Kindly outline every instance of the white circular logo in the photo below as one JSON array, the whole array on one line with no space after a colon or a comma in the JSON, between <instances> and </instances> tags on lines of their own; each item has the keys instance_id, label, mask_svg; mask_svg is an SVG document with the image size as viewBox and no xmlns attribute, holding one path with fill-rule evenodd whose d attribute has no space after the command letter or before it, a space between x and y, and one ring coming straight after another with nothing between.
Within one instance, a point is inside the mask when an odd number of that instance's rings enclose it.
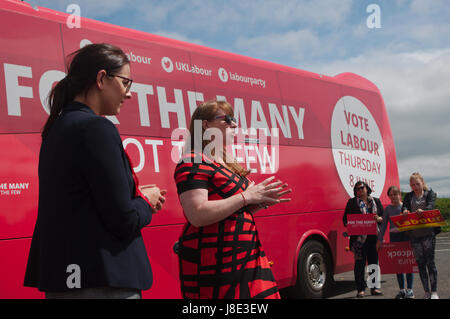
<instances>
[{"instance_id":1,"label":"white circular logo","mask_svg":"<svg viewBox=\"0 0 450 319\"><path fill-rule=\"evenodd\" d=\"M228 81L228 75L227 71L223 68L222 67L218 69L218 74L221 81L225 83Z\"/></svg>"},{"instance_id":2,"label":"white circular logo","mask_svg":"<svg viewBox=\"0 0 450 319\"><path fill-rule=\"evenodd\" d=\"M170 58L168 57L163 57L161 61L161 64L164 70L169 73L173 71L174 67L172 62Z\"/></svg>"},{"instance_id":3,"label":"white circular logo","mask_svg":"<svg viewBox=\"0 0 450 319\"><path fill-rule=\"evenodd\" d=\"M356 181L365 181L373 191L372 196L379 197L384 187L386 176L386 159L382 136L376 122L367 107L359 100L351 96L344 96L336 104L333 112L331 124L331 137L333 157L340 179L343 185L350 197L354 197L353 189Z\"/></svg>"}]
</instances>

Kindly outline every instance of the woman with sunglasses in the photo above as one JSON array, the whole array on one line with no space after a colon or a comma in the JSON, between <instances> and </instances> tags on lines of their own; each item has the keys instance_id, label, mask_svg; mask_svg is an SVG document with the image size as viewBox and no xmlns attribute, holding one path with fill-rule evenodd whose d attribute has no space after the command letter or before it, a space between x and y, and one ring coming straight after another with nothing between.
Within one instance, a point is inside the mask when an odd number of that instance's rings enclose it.
<instances>
[{"instance_id":1,"label":"woman with sunglasses","mask_svg":"<svg viewBox=\"0 0 450 319\"><path fill-rule=\"evenodd\" d=\"M165 200L163 191L156 187L138 187L138 182L124 148L117 128L102 115L118 115L125 101L131 97L130 89L131 85L129 60L122 50L109 44L90 44L70 55L71 61L68 67L68 74L50 91L49 100L50 114L43 129L39 161L39 195L38 214L30 250L24 285L34 287L46 293L46 298L141 298L141 290L149 289L152 282L152 274L146 250L141 234L141 229L150 223L153 213L160 209Z\"/></svg>"},{"instance_id":2,"label":"woman with sunglasses","mask_svg":"<svg viewBox=\"0 0 450 319\"><path fill-rule=\"evenodd\" d=\"M174 174L180 202L187 220L186 224L179 240L178 248L181 290L184 298L195 299L222 299L279 298L279 292L266 256L259 240L253 216L260 209L291 200L281 197L291 192L283 182L270 177L257 185L248 179L249 172L243 168L227 153L226 144L233 141L234 130L237 126L231 105L227 102L209 101L200 105L193 114L190 125L190 143L187 143L183 157L177 166Z\"/></svg>"},{"instance_id":3,"label":"woman with sunglasses","mask_svg":"<svg viewBox=\"0 0 450 319\"><path fill-rule=\"evenodd\" d=\"M350 248L354 255L355 261L354 270L354 274L357 291L357 298L363 298L365 294L366 283L364 277L366 262L367 261L368 265L374 264L378 265L378 255L376 246L377 242L377 235L360 235L356 236L350 236ZM344 226L347 226L347 218L348 214L374 214L374 218L379 225L382 221L383 211L383 207L380 200L377 198L370 196L372 192L371 188L363 181L358 181L354 186L354 193L355 197L348 200L343 217ZM382 293L379 289L380 287L371 288L371 295L382 295Z\"/></svg>"}]
</instances>

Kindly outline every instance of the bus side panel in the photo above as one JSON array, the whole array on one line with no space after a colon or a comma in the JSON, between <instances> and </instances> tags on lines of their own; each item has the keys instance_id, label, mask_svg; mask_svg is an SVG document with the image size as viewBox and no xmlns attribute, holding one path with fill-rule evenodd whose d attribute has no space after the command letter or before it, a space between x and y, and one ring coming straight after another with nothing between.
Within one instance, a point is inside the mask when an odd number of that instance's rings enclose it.
<instances>
[{"instance_id":1,"label":"bus side panel","mask_svg":"<svg viewBox=\"0 0 450 319\"><path fill-rule=\"evenodd\" d=\"M4 11L0 11L0 88L0 133L27 133L40 131L47 116L40 100L44 101L54 79L57 81L60 74L53 72L48 73L49 70L57 70L64 71L64 55L62 48L59 24L37 18Z\"/></svg>"},{"instance_id":2,"label":"bus side panel","mask_svg":"<svg viewBox=\"0 0 450 319\"><path fill-rule=\"evenodd\" d=\"M0 248L1 264L0 269L1 273L0 278L0 299L7 298L17 299L28 298L43 298L44 294L36 289L23 286L25 271L27 263L28 253L31 243L31 238L23 239L0 240Z\"/></svg>"},{"instance_id":3,"label":"bus side panel","mask_svg":"<svg viewBox=\"0 0 450 319\"><path fill-rule=\"evenodd\" d=\"M345 205L348 198L342 186L339 182L335 167L331 164L333 160L330 148L287 146L280 146L280 168L276 173L276 177L287 183L289 188L292 188L291 201L287 203L282 203L261 212L265 215L281 213L285 214L288 213L311 212L342 209ZM254 181L262 181L265 176L258 176Z\"/></svg>"},{"instance_id":4,"label":"bus side panel","mask_svg":"<svg viewBox=\"0 0 450 319\"><path fill-rule=\"evenodd\" d=\"M284 104L305 108L302 130L303 138L297 140L293 138L289 141L289 145L297 145L315 147L331 148L330 129L333 110L337 102L341 97L341 93L339 85L332 82L319 80L290 73L280 72L278 74L281 94ZM295 131L295 135L298 139L299 134ZM293 123L293 128L298 127ZM329 165L334 164L330 161Z\"/></svg>"},{"instance_id":5,"label":"bus side panel","mask_svg":"<svg viewBox=\"0 0 450 319\"><path fill-rule=\"evenodd\" d=\"M148 290L142 292L143 298L168 299L181 298L181 294L179 276L179 267L178 258L173 249L174 244L178 241L178 239L181 234L184 225L173 225L169 226L146 227L141 231L144 239L151 265L153 274L153 286Z\"/></svg>"},{"instance_id":6,"label":"bus side panel","mask_svg":"<svg viewBox=\"0 0 450 319\"><path fill-rule=\"evenodd\" d=\"M274 262L272 268L274 276L280 288L295 285L298 257L297 247L304 234L310 231L314 233L322 233L326 236L324 239L329 247L336 273L350 270L353 265L353 257L351 253L345 251L345 248L348 244L348 239L341 235L346 230L342 223L343 211L324 211L318 212L293 214L263 217L257 215L256 220L259 236L263 247L269 260ZM289 225L289 231L286 230Z\"/></svg>"},{"instance_id":7,"label":"bus side panel","mask_svg":"<svg viewBox=\"0 0 450 319\"><path fill-rule=\"evenodd\" d=\"M0 134L0 146L2 153L0 160L0 246L3 239L29 237L32 235L37 214L38 196L38 191L39 185L37 172L38 168L38 157L41 138L39 134Z\"/></svg>"}]
</instances>

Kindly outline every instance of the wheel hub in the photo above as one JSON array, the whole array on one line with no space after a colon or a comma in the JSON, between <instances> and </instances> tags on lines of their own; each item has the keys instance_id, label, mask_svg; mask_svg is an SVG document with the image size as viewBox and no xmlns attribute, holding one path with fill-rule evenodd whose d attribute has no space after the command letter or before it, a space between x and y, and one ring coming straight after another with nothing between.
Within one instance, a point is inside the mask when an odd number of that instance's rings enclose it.
<instances>
[{"instance_id":1,"label":"wheel hub","mask_svg":"<svg viewBox=\"0 0 450 319\"><path fill-rule=\"evenodd\" d=\"M325 283L326 274L324 268L324 263L322 255L318 253L312 253L308 256L306 265L307 265L308 276L308 280L311 287L316 290L321 290Z\"/></svg>"}]
</instances>

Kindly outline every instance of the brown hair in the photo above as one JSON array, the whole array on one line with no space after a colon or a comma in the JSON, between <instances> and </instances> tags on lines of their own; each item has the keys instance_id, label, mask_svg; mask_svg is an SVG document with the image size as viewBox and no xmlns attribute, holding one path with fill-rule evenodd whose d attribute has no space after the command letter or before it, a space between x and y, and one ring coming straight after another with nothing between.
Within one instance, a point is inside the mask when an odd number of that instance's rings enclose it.
<instances>
[{"instance_id":1,"label":"brown hair","mask_svg":"<svg viewBox=\"0 0 450 319\"><path fill-rule=\"evenodd\" d=\"M217 114L219 110L222 110L225 114L230 116L234 116L234 112L232 107L229 103L225 101L210 100L199 105L195 110L191 118L189 130L191 139L190 140L190 150L204 150L206 146L210 141L203 139L203 134L205 131L202 126L201 136L196 136L194 126L196 120L202 120L212 121ZM224 145L222 151L222 155L226 166L233 172L241 176L247 176L250 172L250 170L246 170L239 164L236 161L232 156L227 153L226 149L226 145Z\"/></svg>"},{"instance_id":2,"label":"brown hair","mask_svg":"<svg viewBox=\"0 0 450 319\"><path fill-rule=\"evenodd\" d=\"M399 188L400 187L394 186L390 186L387 191L387 193L388 197L390 193L393 192L397 192L401 194L401 192Z\"/></svg>"},{"instance_id":3,"label":"brown hair","mask_svg":"<svg viewBox=\"0 0 450 319\"><path fill-rule=\"evenodd\" d=\"M49 94L49 104L50 114L44 126L42 133L42 138L45 138L52 124L62 111L65 105L74 100L77 95L87 93L96 80L97 73L101 70L105 70L109 74L113 74L121 69L124 65L129 64L129 60L125 53L119 48L110 44L102 43L98 44L89 44L69 55L68 71L66 77L59 81Z\"/></svg>"}]
</instances>

